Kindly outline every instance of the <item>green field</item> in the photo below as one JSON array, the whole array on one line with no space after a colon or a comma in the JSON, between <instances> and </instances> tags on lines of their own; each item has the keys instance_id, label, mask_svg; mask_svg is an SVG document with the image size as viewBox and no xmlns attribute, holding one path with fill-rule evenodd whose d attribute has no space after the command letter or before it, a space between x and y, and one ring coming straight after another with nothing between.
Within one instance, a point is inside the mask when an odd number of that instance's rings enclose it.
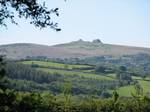
<instances>
[{"instance_id":1,"label":"green field","mask_svg":"<svg viewBox=\"0 0 150 112\"><path fill-rule=\"evenodd\" d=\"M95 73L89 73L93 70L84 70L76 71L71 69L78 68L86 68L91 66L83 65L75 65L67 64L67 70L66 68L65 65L66 64L52 62L38 61L24 61L21 63L30 65L32 64L36 64L40 66L41 67L36 68L39 70L49 73L55 74L59 73L57 74L68 75L76 75L82 77L90 78L92 79L107 80L114 80L113 78L101 75L93 74ZM66 70L61 70L64 69L66 69ZM88 73L83 73L86 72Z\"/></svg>"},{"instance_id":2,"label":"green field","mask_svg":"<svg viewBox=\"0 0 150 112\"><path fill-rule=\"evenodd\" d=\"M65 69L73 69L84 68L91 67L87 65L79 65L65 64L52 62L40 61L24 61L21 63L31 65L32 64L36 64L40 66L47 67L59 68L62 69L60 68Z\"/></svg>"},{"instance_id":3,"label":"green field","mask_svg":"<svg viewBox=\"0 0 150 112\"><path fill-rule=\"evenodd\" d=\"M133 79L138 80L142 80L144 79L142 77L136 76L132 76ZM147 77L143 80L149 81L150 81L150 77Z\"/></svg>"},{"instance_id":4,"label":"green field","mask_svg":"<svg viewBox=\"0 0 150 112\"><path fill-rule=\"evenodd\" d=\"M132 85L128 86L126 86L118 88L117 91L118 92L120 96L131 96L131 93L135 93L135 87ZM143 89L143 93L145 94L150 93L150 81L138 80L140 81L138 81L141 86ZM110 92L112 92L111 90Z\"/></svg>"},{"instance_id":5,"label":"green field","mask_svg":"<svg viewBox=\"0 0 150 112\"><path fill-rule=\"evenodd\" d=\"M76 75L82 77L94 79L105 80L115 80L111 78L106 76L93 74L89 73L85 73L73 71L59 70L53 69L43 68L39 68L37 69L45 72L57 74L58 72L58 74L67 75Z\"/></svg>"},{"instance_id":6,"label":"green field","mask_svg":"<svg viewBox=\"0 0 150 112\"><path fill-rule=\"evenodd\" d=\"M136 76L132 76L133 79L138 81L141 86L143 90L144 95L145 94L150 93L150 80L149 82L150 77L145 78L145 80L144 80L140 77ZM131 93L135 93L135 89L134 85L129 85L127 86L121 87L117 89L117 93L118 92L120 96L132 96ZM115 78L115 74L108 74L110 75L106 75L113 78ZM114 90L109 90L110 93L114 92L112 91Z\"/></svg>"},{"instance_id":7,"label":"green field","mask_svg":"<svg viewBox=\"0 0 150 112\"><path fill-rule=\"evenodd\" d=\"M63 75L72 75L72 76L76 75L81 77L94 79L103 80L114 80L114 78L109 77L101 75L98 75L90 72L92 72L92 70L73 70L78 68L82 69L80 68L87 68L92 66L84 65L77 65L67 64L67 68L66 69L66 64L59 63L53 62L37 61L24 61L22 62L21 63L29 65L34 64L38 65L40 67L37 67L38 70L53 74L58 74L56 73Z\"/></svg>"},{"instance_id":8,"label":"green field","mask_svg":"<svg viewBox=\"0 0 150 112\"><path fill-rule=\"evenodd\" d=\"M133 85L128 86L121 87L116 91L118 92L120 96L131 96L131 93L135 93L135 89Z\"/></svg>"},{"instance_id":9,"label":"green field","mask_svg":"<svg viewBox=\"0 0 150 112\"><path fill-rule=\"evenodd\" d=\"M140 83L139 84L142 86L144 94L145 93L150 93L150 81L146 81L142 80L138 82Z\"/></svg>"},{"instance_id":10,"label":"green field","mask_svg":"<svg viewBox=\"0 0 150 112\"><path fill-rule=\"evenodd\" d=\"M111 78L116 79L116 74L108 74L107 76Z\"/></svg>"}]
</instances>

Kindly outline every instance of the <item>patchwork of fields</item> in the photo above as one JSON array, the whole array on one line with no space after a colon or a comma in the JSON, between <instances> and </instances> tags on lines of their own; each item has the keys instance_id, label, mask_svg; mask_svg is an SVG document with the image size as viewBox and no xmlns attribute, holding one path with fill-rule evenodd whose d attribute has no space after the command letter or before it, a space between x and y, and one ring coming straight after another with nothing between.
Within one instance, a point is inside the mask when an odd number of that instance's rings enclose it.
<instances>
[{"instance_id":1,"label":"patchwork of fields","mask_svg":"<svg viewBox=\"0 0 150 112\"><path fill-rule=\"evenodd\" d=\"M85 65L79 65L65 64L53 62L39 61L24 61L21 63L26 64L30 64L28 65L35 64L36 64L42 67L49 67L61 69L74 69L83 68L87 68L91 66Z\"/></svg>"},{"instance_id":2,"label":"patchwork of fields","mask_svg":"<svg viewBox=\"0 0 150 112\"><path fill-rule=\"evenodd\" d=\"M71 75L75 76L76 75L82 77L94 79L105 80L114 80L113 78L101 75L99 75L95 74L88 70L84 70L84 68L89 68L92 66L84 65L77 65L65 64L52 62L36 61L25 61L21 63L25 64L32 65L32 64L39 65L39 67L37 67L37 69L48 73L56 74L59 73L57 74L67 75Z\"/></svg>"},{"instance_id":3,"label":"patchwork of fields","mask_svg":"<svg viewBox=\"0 0 150 112\"><path fill-rule=\"evenodd\" d=\"M71 80L69 81L73 84L76 84L72 86L76 87L74 86L81 86L84 88L93 89L92 87L99 89L98 85L99 86L101 85L105 86L108 85L109 89L112 82L113 83L117 82L116 75L117 74L98 74L93 72L94 70L94 68L92 69L93 66L87 65L80 65L66 64L53 62L37 61L22 61L21 63L26 65L33 66L36 70L45 72L51 74L56 75L60 75L65 76L66 80ZM141 77L132 76L133 79L139 82L139 83L143 89L143 91L146 95L146 93L150 93L150 79L148 76L146 79L142 79ZM131 93L135 93L135 89L134 85L128 85L126 86L125 86L117 88L116 89L118 92L120 96L131 96ZM114 92L113 91L113 89L111 89L106 90L110 93ZM75 83L75 81L80 83L82 84L80 85L78 85ZM107 82L107 84L106 85L101 82ZM89 82L87 81L92 80ZM72 82L70 81L74 81L74 82Z\"/></svg>"}]
</instances>

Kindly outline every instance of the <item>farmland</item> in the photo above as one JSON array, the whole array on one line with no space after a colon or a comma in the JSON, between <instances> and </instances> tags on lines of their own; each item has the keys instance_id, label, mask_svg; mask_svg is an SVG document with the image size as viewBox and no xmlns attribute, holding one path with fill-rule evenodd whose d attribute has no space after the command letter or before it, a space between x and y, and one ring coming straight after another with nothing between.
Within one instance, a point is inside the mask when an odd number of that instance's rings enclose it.
<instances>
[{"instance_id":1,"label":"farmland","mask_svg":"<svg viewBox=\"0 0 150 112\"><path fill-rule=\"evenodd\" d=\"M75 81L75 79L78 83L78 79L74 77L78 77L82 83L83 85L82 86L86 88L86 84L88 83L83 83L86 80L95 80L95 82L100 81L113 82L111 81L117 82L116 75L115 73L106 74L106 75L93 72L95 70L90 68L93 67L94 66L87 65L67 64L54 62L38 61L23 61L20 63L31 66L34 65L38 65L34 68L36 68L36 70L45 72L49 74L61 75L66 77L66 80ZM135 89L134 85L126 85L122 87L119 87L116 89L120 96L131 96L131 93L135 93ZM149 92L150 88L149 87L150 82L149 81L149 77L147 77L144 81L141 77L133 76L132 75L132 79L139 82L139 83L143 89L143 91L145 94ZM89 83L92 85L87 85L87 86L89 89L93 86L96 87L98 87L92 84L96 84L94 83ZM111 93L114 91L112 90L108 90L110 89L106 90ZM85 68L89 68L89 69L84 70ZM72 78L72 79L70 78L71 76ZM74 84L73 81L72 84Z\"/></svg>"},{"instance_id":2,"label":"farmland","mask_svg":"<svg viewBox=\"0 0 150 112\"><path fill-rule=\"evenodd\" d=\"M101 75L98 75L93 73L89 73L89 71L88 70L84 70L84 71L83 73L82 69L87 68L91 67L90 66L84 65L73 65L67 64L68 67L64 67L66 66L66 64L58 63L51 62L37 61L25 61L21 63L30 65L35 64L36 64L40 67L37 67L37 69L45 72L53 74L58 74L56 73L64 75L70 75L74 76L76 75L82 77L94 79L105 80L113 80L113 78ZM66 70L61 70L64 69ZM81 70L78 70L79 69Z\"/></svg>"},{"instance_id":3,"label":"farmland","mask_svg":"<svg viewBox=\"0 0 150 112\"><path fill-rule=\"evenodd\" d=\"M30 64L36 64L43 67L49 67L63 69L72 69L85 68L89 67L91 66L83 65L77 65L65 64L52 62L38 61L25 61L21 63L26 64L32 65Z\"/></svg>"}]
</instances>

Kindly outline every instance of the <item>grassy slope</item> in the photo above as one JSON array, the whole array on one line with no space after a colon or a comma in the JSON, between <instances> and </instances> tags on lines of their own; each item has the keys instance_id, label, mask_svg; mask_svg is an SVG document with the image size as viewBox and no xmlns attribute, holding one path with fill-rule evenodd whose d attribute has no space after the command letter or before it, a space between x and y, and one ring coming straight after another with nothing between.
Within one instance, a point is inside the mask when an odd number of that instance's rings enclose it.
<instances>
[{"instance_id":1,"label":"grassy slope","mask_svg":"<svg viewBox=\"0 0 150 112\"><path fill-rule=\"evenodd\" d=\"M108 74L107 76L111 78L116 79L116 74L112 73L114 74Z\"/></svg>"},{"instance_id":2,"label":"grassy slope","mask_svg":"<svg viewBox=\"0 0 150 112\"><path fill-rule=\"evenodd\" d=\"M58 73L64 75L77 75L81 77L89 78L93 79L106 80L114 80L113 78L101 75L97 75L93 73L83 73L83 72L82 70L78 71L74 71L70 69L76 68L80 68L91 67L87 65L75 65L67 64L68 68L67 69L69 70L60 70L63 69L61 68L66 69L65 66L65 64L52 62L36 61L24 61L21 63L30 65L34 63L35 64L40 65L40 68L37 69L39 70L50 73ZM53 67L50 69L51 68L41 68L44 67ZM85 69L84 72L89 72L88 70L86 71ZM53 68L58 68L56 69L52 69Z\"/></svg>"},{"instance_id":3,"label":"grassy slope","mask_svg":"<svg viewBox=\"0 0 150 112\"><path fill-rule=\"evenodd\" d=\"M150 77L148 77L144 80L140 77L135 76L131 77L135 80L137 80L143 89L144 94L149 93L150 93L150 80L149 82ZM117 90L120 95L123 96L131 96L131 93L134 93L135 91L134 85L133 87L132 85L130 86L121 87Z\"/></svg>"},{"instance_id":4,"label":"grassy slope","mask_svg":"<svg viewBox=\"0 0 150 112\"><path fill-rule=\"evenodd\" d=\"M130 94L135 92L135 89L133 85L129 85L131 86L127 86L121 87L117 90L120 96L130 96L132 95Z\"/></svg>"},{"instance_id":5,"label":"grassy slope","mask_svg":"<svg viewBox=\"0 0 150 112\"><path fill-rule=\"evenodd\" d=\"M135 91L134 85L133 87L132 85L130 86L121 87L117 90L120 95L123 96L131 96L131 93L134 93ZM148 81L146 81L140 80L139 83L143 89L144 94L149 93L150 93L150 82Z\"/></svg>"},{"instance_id":6,"label":"grassy slope","mask_svg":"<svg viewBox=\"0 0 150 112\"><path fill-rule=\"evenodd\" d=\"M146 77L144 80L140 77L134 76L133 79L136 79L142 87L144 92L145 93L149 92L150 94L150 77Z\"/></svg>"},{"instance_id":7,"label":"grassy slope","mask_svg":"<svg viewBox=\"0 0 150 112\"><path fill-rule=\"evenodd\" d=\"M24 61L21 63L26 64L30 64L28 65L34 64L38 64L39 66L48 67L62 68L66 68L66 65L61 63L50 62L38 61ZM68 68L67 66L67 69L80 68L84 68L89 67L91 66L85 65L75 65L67 64Z\"/></svg>"},{"instance_id":8,"label":"grassy slope","mask_svg":"<svg viewBox=\"0 0 150 112\"><path fill-rule=\"evenodd\" d=\"M144 93L150 93L150 81L146 81L143 80L139 81L139 82L143 89Z\"/></svg>"},{"instance_id":9,"label":"grassy slope","mask_svg":"<svg viewBox=\"0 0 150 112\"><path fill-rule=\"evenodd\" d=\"M150 80L149 82L150 78L150 77L147 77L144 81L141 77L133 76L132 77L133 79L138 81L141 86L143 89L144 94L149 93L150 93ZM117 91L118 92L120 96L131 96L131 93L135 93L135 89L133 85L128 85L130 86L126 86L118 88ZM115 78L115 74L110 74L107 76L114 78ZM114 91L112 90L108 91L111 93Z\"/></svg>"},{"instance_id":10,"label":"grassy slope","mask_svg":"<svg viewBox=\"0 0 150 112\"><path fill-rule=\"evenodd\" d=\"M65 75L77 75L81 77L89 78L93 79L106 80L114 80L112 78L100 75L98 75L90 73L85 73L72 71L60 70L51 69L45 68L38 68L38 70L41 70L45 72L52 73L57 73Z\"/></svg>"}]
</instances>

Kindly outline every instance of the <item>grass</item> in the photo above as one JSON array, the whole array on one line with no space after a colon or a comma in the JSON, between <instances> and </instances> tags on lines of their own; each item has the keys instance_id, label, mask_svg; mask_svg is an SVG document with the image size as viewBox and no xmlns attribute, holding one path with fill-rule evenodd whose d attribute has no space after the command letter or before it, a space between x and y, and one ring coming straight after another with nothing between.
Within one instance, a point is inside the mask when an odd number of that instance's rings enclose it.
<instances>
[{"instance_id":1,"label":"grass","mask_svg":"<svg viewBox=\"0 0 150 112\"><path fill-rule=\"evenodd\" d=\"M121 87L116 91L118 92L120 96L131 96L131 93L135 93L135 90L134 85L131 85L127 86ZM150 81L145 81L140 79L141 80L138 80L139 84L140 84L143 89L144 94L149 93L150 93ZM138 79L141 78L139 76L139 78L135 77ZM110 92L112 92L111 90Z\"/></svg>"},{"instance_id":2,"label":"grass","mask_svg":"<svg viewBox=\"0 0 150 112\"><path fill-rule=\"evenodd\" d=\"M71 70L75 68L77 69L78 68L82 68L91 67L87 65L75 65L67 64L67 68L65 66L65 64L52 62L38 61L24 61L21 63L30 65L32 64L36 64L40 66L40 67L36 69L49 73L56 74L56 73L64 75L76 75L82 77L94 79L103 80L114 80L113 78L101 75L97 75L93 73L89 73L93 70L83 70L77 71L73 70L75 71ZM41 68L43 67L48 67L46 68ZM63 69L67 69L67 70L61 70ZM88 73L83 73L85 72L90 72ZM53 68L58 68L56 69Z\"/></svg>"},{"instance_id":3,"label":"grass","mask_svg":"<svg viewBox=\"0 0 150 112\"><path fill-rule=\"evenodd\" d=\"M81 77L89 78L93 79L106 80L115 80L111 78L106 76L98 75L90 73L85 73L72 71L60 70L53 69L43 68L39 68L37 69L48 73L56 73L64 75L77 75Z\"/></svg>"},{"instance_id":4,"label":"grass","mask_svg":"<svg viewBox=\"0 0 150 112\"><path fill-rule=\"evenodd\" d=\"M133 85L131 85L127 86L121 87L117 90L120 96L131 96L131 93L135 93L135 89Z\"/></svg>"},{"instance_id":5,"label":"grass","mask_svg":"<svg viewBox=\"0 0 150 112\"><path fill-rule=\"evenodd\" d=\"M140 80L139 83L142 87L143 88L143 92L146 93L150 93L150 81L148 81Z\"/></svg>"},{"instance_id":6,"label":"grass","mask_svg":"<svg viewBox=\"0 0 150 112\"><path fill-rule=\"evenodd\" d=\"M115 79L116 79L116 74L108 74L107 76L112 78Z\"/></svg>"},{"instance_id":7,"label":"grass","mask_svg":"<svg viewBox=\"0 0 150 112\"><path fill-rule=\"evenodd\" d=\"M143 89L143 92L146 93L150 93L150 77L146 77L143 81L142 77L135 76L131 77L135 80L137 80Z\"/></svg>"},{"instance_id":8,"label":"grass","mask_svg":"<svg viewBox=\"0 0 150 112\"><path fill-rule=\"evenodd\" d=\"M24 61L21 63L31 65L32 64L36 64L40 66L47 67L59 68L66 69L72 69L77 68L75 69L82 68L86 68L91 66L85 65L79 65L65 64L53 62L37 61Z\"/></svg>"},{"instance_id":9,"label":"grass","mask_svg":"<svg viewBox=\"0 0 150 112\"><path fill-rule=\"evenodd\" d=\"M132 79L137 80L142 80L144 79L142 77L136 76L132 76ZM146 77L144 80L146 81L150 81L150 77Z\"/></svg>"},{"instance_id":10,"label":"grass","mask_svg":"<svg viewBox=\"0 0 150 112\"><path fill-rule=\"evenodd\" d=\"M127 86L121 87L116 90L118 92L119 96L123 96L130 97L132 96L131 93L135 93L135 89L133 85L129 85ZM108 90L108 92L112 94L114 90Z\"/></svg>"},{"instance_id":11,"label":"grass","mask_svg":"<svg viewBox=\"0 0 150 112\"><path fill-rule=\"evenodd\" d=\"M143 80L141 77L137 76L132 76L132 79L137 80Z\"/></svg>"}]
</instances>

